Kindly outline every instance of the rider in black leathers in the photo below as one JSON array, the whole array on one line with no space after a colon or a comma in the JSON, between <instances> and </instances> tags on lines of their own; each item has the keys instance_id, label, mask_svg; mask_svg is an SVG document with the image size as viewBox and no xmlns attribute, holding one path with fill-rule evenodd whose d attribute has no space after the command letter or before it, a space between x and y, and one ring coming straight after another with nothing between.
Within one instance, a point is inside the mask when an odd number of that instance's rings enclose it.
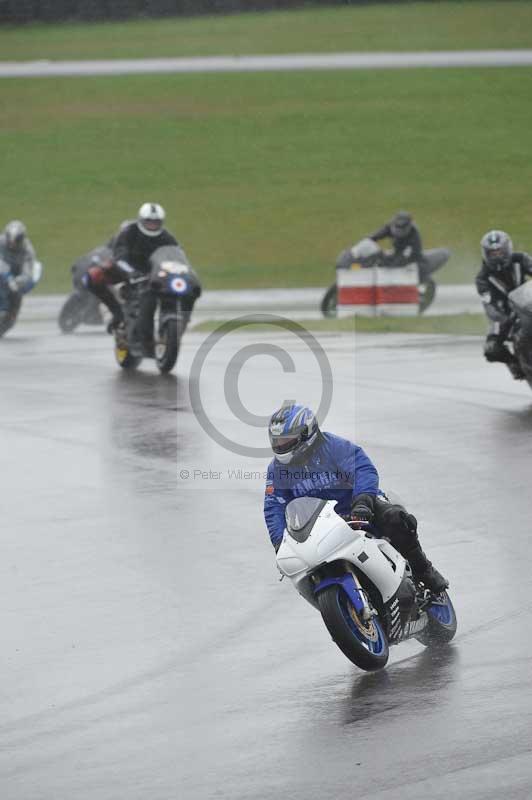
<instances>
[{"instance_id":1,"label":"rider in black leathers","mask_svg":"<svg viewBox=\"0 0 532 800\"><path fill-rule=\"evenodd\" d=\"M418 228L413 221L412 217L407 211L398 211L391 220L368 237L377 242L389 237L392 241L393 251L389 254L384 254L382 262L384 266L403 266L409 263L417 262L420 268L424 261L421 236Z\"/></svg>"},{"instance_id":2,"label":"rider in black leathers","mask_svg":"<svg viewBox=\"0 0 532 800\"><path fill-rule=\"evenodd\" d=\"M137 220L123 226L114 240L112 250L112 260L107 266L94 266L89 269L86 280L86 285L112 312L113 318L109 326L110 332L124 321L120 304L109 288L109 284L123 282L127 273L138 272L149 275L150 269L149 258L160 247L169 245L180 246L175 237L164 228L165 213L163 208L155 203L144 203L140 208ZM146 355L153 355L153 319L157 300L156 293L149 289L142 295L137 331ZM195 298L191 302L190 314Z\"/></svg>"},{"instance_id":3,"label":"rider in black leathers","mask_svg":"<svg viewBox=\"0 0 532 800\"><path fill-rule=\"evenodd\" d=\"M505 362L515 379L522 379L524 375L516 358L505 343L513 323L513 319L508 299L508 294L523 283L527 276L532 276L532 257L524 252L514 252L511 239L505 231L493 230L485 234L481 241L482 263L481 268L476 277L476 287L481 297L490 324L484 350L485 357L489 362Z\"/></svg>"}]
</instances>

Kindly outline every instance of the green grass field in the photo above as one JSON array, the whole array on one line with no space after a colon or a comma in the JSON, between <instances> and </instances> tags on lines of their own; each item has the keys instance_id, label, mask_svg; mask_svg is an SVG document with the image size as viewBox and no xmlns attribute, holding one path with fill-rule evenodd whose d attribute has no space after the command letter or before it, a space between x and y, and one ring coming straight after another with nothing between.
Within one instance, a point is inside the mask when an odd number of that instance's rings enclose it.
<instances>
[{"instance_id":1,"label":"green grass field","mask_svg":"<svg viewBox=\"0 0 532 800\"><path fill-rule=\"evenodd\" d=\"M485 335L487 327L485 314L477 314L461 313L452 315L405 317L387 317L367 318L363 317L339 319L320 319L298 320L296 324L314 332L389 333L451 334L456 335ZM193 330L197 332L211 332L227 322L219 320L208 320L195 326ZM250 333L250 326L242 327L235 325L235 330ZM252 329L272 330L272 326L264 325L256 325Z\"/></svg>"},{"instance_id":2,"label":"green grass field","mask_svg":"<svg viewBox=\"0 0 532 800\"><path fill-rule=\"evenodd\" d=\"M222 16L92 24L37 25L15 28L5 27L0 33L0 50L2 60L105 58L120 58L233 54L394 50L416 50L504 48L526 48L532 46L532 4L526 0L506 0L495 2L457 2L388 4L353 7L318 8L269 13L256 13Z\"/></svg>"},{"instance_id":3,"label":"green grass field","mask_svg":"<svg viewBox=\"0 0 532 800\"><path fill-rule=\"evenodd\" d=\"M386 220L399 206L413 211L424 235L425 246L452 246L453 259L440 275L443 282L470 281L478 265L478 240L489 227L508 227L517 246L532 249L532 68L279 73L216 75L127 76L108 78L17 79L0 81L0 154L4 189L0 201L0 220L23 217L46 268L41 291L63 291L69 287L68 265L79 255L107 238L120 220L133 216L142 200L155 199L167 207L169 227L177 233L208 288L326 285L333 280L333 265L337 252ZM368 8L301 12L301 19L334 19L348 12L387 14L391 25L397 7ZM271 25L275 14L179 22L189 25ZM421 31L438 7L415 4ZM43 34L41 27L13 32L28 41ZM466 4L477 9L524 4ZM66 29L50 27L51 41ZM293 33L294 46L304 40ZM400 6L408 14L414 6ZM64 55L58 44L54 55ZM459 12L462 4L449 4Z\"/></svg>"}]
</instances>

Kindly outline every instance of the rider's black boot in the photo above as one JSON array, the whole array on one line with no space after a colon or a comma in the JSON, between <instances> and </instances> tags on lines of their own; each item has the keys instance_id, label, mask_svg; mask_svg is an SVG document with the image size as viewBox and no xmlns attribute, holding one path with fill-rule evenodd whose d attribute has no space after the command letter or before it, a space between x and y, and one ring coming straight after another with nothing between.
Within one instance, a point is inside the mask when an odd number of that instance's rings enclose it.
<instances>
[{"instance_id":1,"label":"rider's black boot","mask_svg":"<svg viewBox=\"0 0 532 800\"><path fill-rule=\"evenodd\" d=\"M432 565L419 545L409 551L405 556L409 561L415 580L423 583L425 587L435 594L441 594L450 584Z\"/></svg>"},{"instance_id":2,"label":"rider's black boot","mask_svg":"<svg viewBox=\"0 0 532 800\"><path fill-rule=\"evenodd\" d=\"M526 377L518 361L516 359L515 361L511 361L507 363L507 367L515 380L522 380Z\"/></svg>"}]
</instances>

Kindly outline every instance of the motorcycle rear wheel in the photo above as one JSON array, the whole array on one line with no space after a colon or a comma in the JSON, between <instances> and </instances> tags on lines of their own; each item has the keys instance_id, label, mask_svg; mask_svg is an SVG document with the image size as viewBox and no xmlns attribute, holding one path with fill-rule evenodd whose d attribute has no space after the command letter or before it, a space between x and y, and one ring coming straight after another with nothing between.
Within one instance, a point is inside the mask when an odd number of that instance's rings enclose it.
<instances>
[{"instance_id":1,"label":"motorcycle rear wheel","mask_svg":"<svg viewBox=\"0 0 532 800\"><path fill-rule=\"evenodd\" d=\"M419 314L423 313L433 302L435 298L437 286L435 282L430 277L427 280L419 285Z\"/></svg>"},{"instance_id":2,"label":"motorcycle rear wheel","mask_svg":"<svg viewBox=\"0 0 532 800\"><path fill-rule=\"evenodd\" d=\"M120 367L126 370L134 370L140 365L142 358L132 355L126 346L120 346L115 345L114 351L116 360Z\"/></svg>"},{"instance_id":3,"label":"motorcycle rear wheel","mask_svg":"<svg viewBox=\"0 0 532 800\"><path fill-rule=\"evenodd\" d=\"M66 300L60 312L58 319L58 324L61 331L66 334L72 333L75 329L82 321L85 302L83 298L77 293L73 293Z\"/></svg>"},{"instance_id":4,"label":"motorcycle rear wheel","mask_svg":"<svg viewBox=\"0 0 532 800\"><path fill-rule=\"evenodd\" d=\"M337 288L336 283L327 289L327 290L321 302L320 309L325 318L336 318L337 314Z\"/></svg>"},{"instance_id":5,"label":"motorcycle rear wheel","mask_svg":"<svg viewBox=\"0 0 532 800\"><path fill-rule=\"evenodd\" d=\"M447 592L444 592L427 607L426 611L429 621L427 627L415 638L422 644L426 646L435 646L448 643L452 640L456 633L457 627L457 619L453 604Z\"/></svg>"},{"instance_id":6,"label":"motorcycle rear wheel","mask_svg":"<svg viewBox=\"0 0 532 800\"><path fill-rule=\"evenodd\" d=\"M387 639L378 617L374 616L368 622L361 619L346 593L341 586L334 584L324 589L318 596L318 601L321 614L325 624L333 640L348 659L362 670L369 671L375 671L381 669L386 665L389 655L389 648Z\"/></svg>"}]
</instances>

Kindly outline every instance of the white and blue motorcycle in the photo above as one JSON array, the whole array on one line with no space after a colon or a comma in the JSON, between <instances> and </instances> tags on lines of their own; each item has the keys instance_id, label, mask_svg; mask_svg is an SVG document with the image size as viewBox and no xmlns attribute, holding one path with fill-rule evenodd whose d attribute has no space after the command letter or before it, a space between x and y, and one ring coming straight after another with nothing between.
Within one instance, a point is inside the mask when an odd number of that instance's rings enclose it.
<instances>
[{"instance_id":1,"label":"white and blue motorcycle","mask_svg":"<svg viewBox=\"0 0 532 800\"><path fill-rule=\"evenodd\" d=\"M319 611L333 640L351 662L363 670L372 671L384 668L389 658L389 646L413 637L427 646L449 642L455 636L457 621L451 599L446 591L436 596L420 583L414 581L409 564L387 540L358 529L335 512L336 502L306 497L292 500L286 508L286 528L277 555L277 565L282 575L290 578L298 592Z\"/></svg>"}]
</instances>

